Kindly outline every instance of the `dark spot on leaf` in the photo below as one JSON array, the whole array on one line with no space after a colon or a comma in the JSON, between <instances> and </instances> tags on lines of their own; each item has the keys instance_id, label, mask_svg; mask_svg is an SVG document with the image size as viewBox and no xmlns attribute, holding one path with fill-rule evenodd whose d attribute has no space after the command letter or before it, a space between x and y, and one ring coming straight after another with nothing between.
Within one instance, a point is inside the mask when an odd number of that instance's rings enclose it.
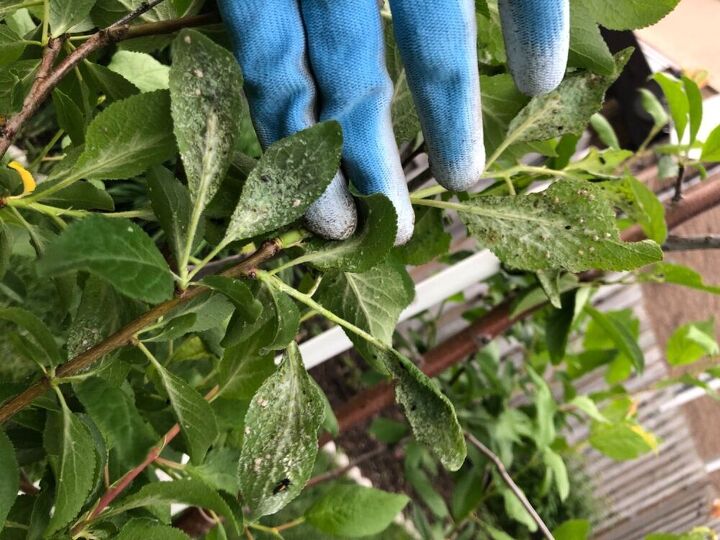
<instances>
[{"instance_id":1,"label":"dark spot on leaf","mask_svg":"<svg viewBox=\"0 0 720 540\"><path fill-rule=\"evenodd\" d=\"M285 491L286 491L291 484L291 481L287 478L283 478L273 489L273 495L276 495Z\"/></svg>"},{"instance_id":2,"label":"dark spot on leaf","mask_svg":"<svg viewBox=\"0 0 720 540\"><path fill-rule=\"evenodd\" d=\"M565 230L571 230L572 226L571 225L567 225L563 228L565 228Z\"/></svg>"}]
</instances>

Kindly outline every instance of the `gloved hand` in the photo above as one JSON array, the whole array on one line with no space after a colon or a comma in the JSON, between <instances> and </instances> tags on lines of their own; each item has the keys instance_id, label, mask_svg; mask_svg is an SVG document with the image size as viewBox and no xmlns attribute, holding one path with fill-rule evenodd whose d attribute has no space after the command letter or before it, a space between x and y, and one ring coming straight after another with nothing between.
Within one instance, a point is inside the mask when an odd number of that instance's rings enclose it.
<instances>
[{"instance_id":1,"label":"gloved hand","mask_svg":"<svg viewBox=\"0 0 720 540\"><path fill-rule=\"evenodd\" d=\"M338 120L343 130L342 167L362 194L383 193L393 202L398 218L396 244L406 243L412 235L414 216L392 128L390 113L393 87L384 64L384 42L378 0L219 0L222 15L232 38L245 81L245 89L258 138L264 147L322 120ZM481 178L485 160L476 47L475 0L390 0L395 34L424 135L432 172L439 183L451 191L465 191ZM569 42L569 0L498 0L510 70L520 91L532 95L548 92L559 84L565 71ZM340 170L324 194L310 207L306 215L307 226L316 233L330 239L346 239L356 230L356 208Z\"/></svg>"}]
</instances>

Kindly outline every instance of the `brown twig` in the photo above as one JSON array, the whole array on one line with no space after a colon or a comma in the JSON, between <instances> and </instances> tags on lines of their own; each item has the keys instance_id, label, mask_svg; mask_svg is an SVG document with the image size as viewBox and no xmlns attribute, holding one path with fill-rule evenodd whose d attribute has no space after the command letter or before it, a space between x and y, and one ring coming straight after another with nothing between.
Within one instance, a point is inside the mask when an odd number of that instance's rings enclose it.
<instances>
[{"instance_id":1,"label":"brown twig","mask_svg":"<svg viewBox=\"0 0 720 540\"><path fill-rule=\"evenodd\" d=\"M0 158L4 155L24 124L36 113L62 79L82 61L98 49L123 40L152 35L171 33L182 28L210 24L219 20L217 14L208 14L130 26L129 23L162 1L154 0L142 4L132 12L115 23L93 34L52 69L65 36L50 39L45 49L37 75L20 111L8 120L0 129Z\"/></svg>"},{"instance_id":2,"label":"brown twig","mask_svg":"<svg viewBox=\"0 0 720 540\"><path fill-rule=\"evenodd\" d=\"M664 251L670 252L675 251L720 249L720 235L710 235L685 237L669 235L662 247Z\"/></svg>"},{"instance_id":3,"label":"brown twig","mask_svg":"<svg viewBox=\"0 0 720 540\"><path fill-rule=\"evenodd\" d=\"M101 342L67 362L59 366L56 370L56 378L62 378L76 374L86 369L107 354L130 343L136 334L176 307L186 303L208 289L197 285L188 289L174 298L154 307ZM238 264L221 274L230 277L251 276L258 266L276 255L282 247L280 241L276 239L264 243L258 250ZM0 424L5 422L50 388L50 378L43 378L33 384L21 393L10 399L0 406Z\"/></svg>"},{"instance_id":4,"label":"brown twig","mask_svg":"<svg viewBox=\"0 0 720 540\"><path fill-rule=\"evenodd\" d=\"M465 434L468 441L487 457L494 465L503 481L513 493L531 517L547 540L555 540L547 526L527 498L524 493L514 481L507 471L503 463L497 455L470 433Z\"/></svg>"},{"instance_id":5,"label":"brown twig","mask_svg":"<svg viewBox=\"0 0 720 540\"><path fill-rule=\"evenodd\" d=\"M685 174L686 169L684 164L680 162L678 169L678 173L675 184L675 190L672 199L673 202L678 202L682 200L682 191Z\"/></svg>"}]
</instances>

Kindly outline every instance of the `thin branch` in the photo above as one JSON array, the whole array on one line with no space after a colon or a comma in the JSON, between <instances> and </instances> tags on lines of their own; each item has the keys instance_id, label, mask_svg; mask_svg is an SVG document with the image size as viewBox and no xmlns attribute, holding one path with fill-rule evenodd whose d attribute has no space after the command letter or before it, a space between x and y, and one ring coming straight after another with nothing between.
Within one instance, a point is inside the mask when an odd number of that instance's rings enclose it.
<instances>
[{"instance_id":1,"label":"thin branch","mask_svg":"<svg viewBox=\"0 0 720 540\"><path fill-rule=\"evenodd\" d=\"M201 286L196 286L188 289L174 298L154 307L101 342L67 362L59 366L56 370L56 377L61 378L74 375L85 370L107 354L130 343L133 337L139 332L156 321L176 307L184 304L208 289ZM276 239L264 243L257 251L235 266L225 271L222 275L230 277L253 276L259 265L276 255L282 247L282 243ZM4 403L0 407L0 424L5 422L11 418L18 412L31 404L33 400L41 395L50 388L50 378L43 378L33 384L24 391Z\"/></svg>"},{"instance_id":2,"label":"thin branch","mask_svg":"<svg viewBox=\"0 0 720 540\"><path fill-rule=\"evenodd\" d=\"M709 235L684 237L669 235L662 247L664 251L670 252L675 251L702 250L720 249L720 235Z\"/></svg>"},{"instance_id":3,"label":"thin branch","mask_svg":"<svg viewBox=\"0 0 720 540\"><path fill-rule=\"evenodd\" d=\"M128 487L132 484L133 480L143 472L149 466L159 458L162 452L167 446L180 432L180 427L177 422L168 430L159 443L150 449L145 459L138 465L129 471L108 488L85 520L82 521L75 526L72 531L73 535L81 530L98 516ZM219 386L214 386L204 397L205 400L210 400L219 393Z\"/></svg>"},{"instance_id":4,"label":"thin branch","mask_svg":"<svg viewBox=\"0 0 720 540\"><path fill-rule=\"evenodd\" d=\"M469 433L464 434L468 441L487 457L494 465L503 481L513 493L531 517L545 537L549 540L555 540L547 526L522 491L509 474L499 457L480 441Z\"/></svg>"},{"instance_id":5,"label":"thin branch","mask_svg":"<svg viewBox=\"0 0 720 540\"><path fill-rule=\"evenodd\" d=\"M675 191L671 201L678 202L682 200L682 190L685 173L686 169L684 164L680 162L678 169L678 173L675 184Z\"/></svg>"},{"instance_id":6,"label":"thin branch","mask_svg":"<svg viewBox=\"0 0 720 540\"><path fill-rule=\"evenodd\" d=\"M311 487L332 480L336 479L344 475L353 468L369 460L382 454L388 450L385 446L381 446L363 454L352 460L345 466L322 473L310 479L306 484L305 488Z\"/></svg>"},{"instance_id":7,"label":"thin branch","mask_svg":"<svg viewBox=\"0 0 720 540\"><path fill-rule=\"evenodd\" d=\"M145 3L119 21L93 34L66 57L52 70L53 64L56 59L65 36L49 40L43 56L37 75L20 111L0 127L0 158L4 155L25 123L36 113L62 79L82 61L98 49L123 40L152 35L171 33L183 28L210 24L219 20L217 13L137 25L127 24L162 1L155 0Z\"/></svg>"}]
</instances>

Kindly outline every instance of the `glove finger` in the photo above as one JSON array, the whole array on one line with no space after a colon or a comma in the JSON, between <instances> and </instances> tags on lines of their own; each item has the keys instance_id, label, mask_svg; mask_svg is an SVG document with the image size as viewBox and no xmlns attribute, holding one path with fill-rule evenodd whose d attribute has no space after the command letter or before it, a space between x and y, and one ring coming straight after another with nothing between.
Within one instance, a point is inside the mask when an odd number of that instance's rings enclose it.
<instances>
[{"instance_id":1,"label":"glove finger","mask_svg":"<svg viewBox=\"0 0 720 540\"><path fill-rule=\"evenodd\" d=\"M219 0L219 6L226 26L232 39L235 53L243 72L245 90L256 131L261 144L265 148L280 139L311 126L317 122L316 111L317 91L308 66L306 42L299 5L296 0ZM357 219L355 205L342 173L338 172L325 192L306 212L306 223L313 232L330 239L345 239L354 233Z\"/></svg>"},{"instance_id":2,"label":"glove finger","mask_svg":"<svg viewBox=\"0 0 720 540\"><path fill-rule=\"evenodd\" d=\"M545 94L556 88L562 80L565 73L568 58L570 25L569 16L569 0L499 0L499 8L509 67L516 84L520 91L529 96Z\"/></svg>"},{"instance_id":3,"label":"glove finger","mask_svg":"<svg viewBox=\"0 0 720 540\"><path fill-rule=\"evenodd\" d=\"M408 83L413 96L427 147L431 170L439 184L452 191L464 191L480 180L485 161L479 78L476 45L477 30L473 0L453 0L439 3L435 0L390 0L396 41L405 67Z\"/></svg>"},{"instance_id":4,"label":"glove finger","mask_svg":"<svg viewBox=\"0 0 720 540\"><path fill-rule=\"evenodd\" d=\"M301 0L301 7L307 33L310 64L319 89L321 106L320 119L336 119L343 128L343 165L351 180L363 194L383 193L392 201L398 216L396 243L401 244L409 240L413 233L414 215L392 128L390 112L392 93L392 84L384 64L384 42L377 0Z\"/></svg>"}]
</instances>

